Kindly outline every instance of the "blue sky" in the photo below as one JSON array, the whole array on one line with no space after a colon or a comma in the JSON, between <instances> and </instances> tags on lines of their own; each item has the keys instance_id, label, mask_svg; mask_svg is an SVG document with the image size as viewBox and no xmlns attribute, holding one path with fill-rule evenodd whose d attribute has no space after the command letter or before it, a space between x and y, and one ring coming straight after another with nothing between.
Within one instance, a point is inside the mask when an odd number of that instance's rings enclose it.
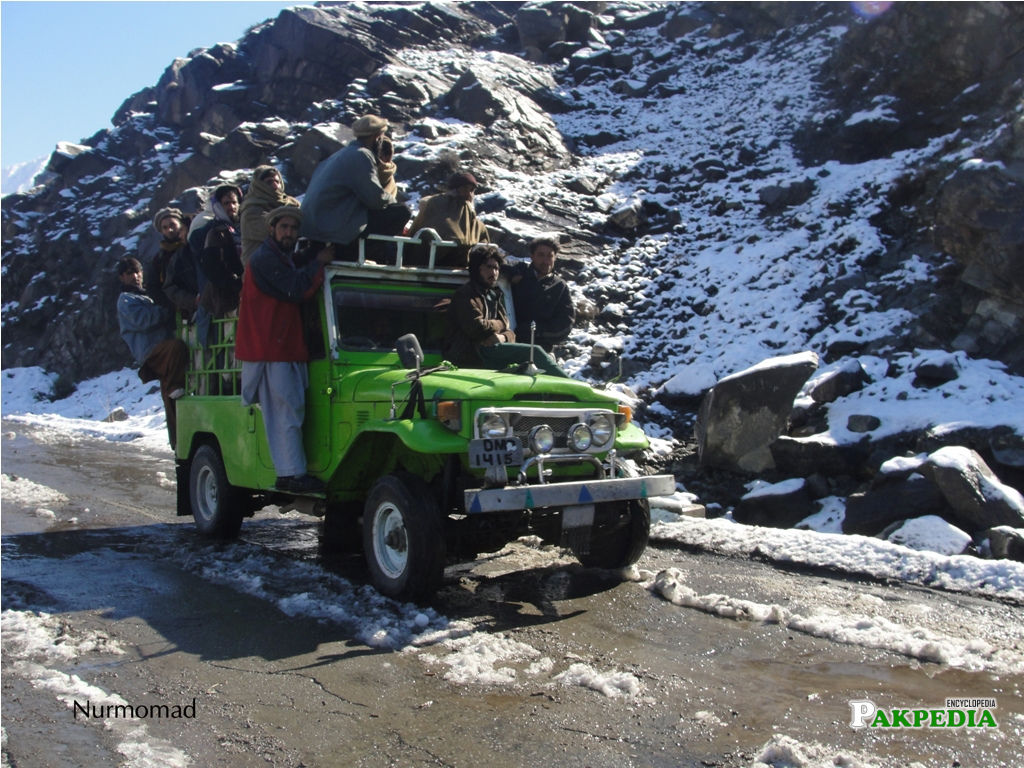
<instances>
[{"instance_id":1,"label":"blue sky","mask_svg":"<svg viewBox=\"0 0 1024 768\"><path fill-rule=\"evenodd\" d=\"M5 167L50 154L59 140L79 141L110 125L110 117L127 97L149 85L154 85L175 57L185 57L192 49L238 40L250 26L276 16L281 8L313 4L302 0L160 2L49 2L4 0L0 5L0 43L2 114L2 157L0 163Z\"/></svg>"}]
</instances>

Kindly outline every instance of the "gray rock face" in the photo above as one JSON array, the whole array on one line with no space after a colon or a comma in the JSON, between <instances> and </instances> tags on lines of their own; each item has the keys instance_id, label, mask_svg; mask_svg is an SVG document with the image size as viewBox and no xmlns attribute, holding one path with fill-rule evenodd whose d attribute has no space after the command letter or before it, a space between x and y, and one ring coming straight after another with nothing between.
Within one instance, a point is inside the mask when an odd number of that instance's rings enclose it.
<instances>
[{"instance_id":1,"label":"gray rock face","mask_svg":"<svg viewBox=\"0 0 1024 768\"><path fill-rule=\"evenodd\" d=\"M1009 559L1024 563L1024 529L1000 526L988 530L984 536L988 539L992 557L999 559Z\"/></svg>"},{"instance_id":2,"label":"gray rock face","mask_svg":"<svg viewBox=\"0 0 1024 768\"><path fill-rule=\"evenodd\" d=\"M933 480L958 518L968 524L973 532L999 526L1024 527L1024 496L1011 487L1003 485L976 451L959 447L947 447L932 453L920 469L921 473Z\"/></svg>"},{"instance_id":3,"label":"gray rock face","mask_svg":"<svg viewBox=\"0 0 1024 768\"><path fill-rule=\"evenodd\" d=\"M750 369L729 376L719 381L706 395L700 409L696 430L700 460L703 465L755 473L775 466L770 446L786 429L794 398L818 365L818 356L812 352L793 355L767 360Z\"/></svg>"},{"instance_id":4,"label":"gray rock face","mask_svg":"<svg viewBox=\"0 0 1024 768\"><path fill-rule=\"evenodd\" d=\"M932 480L915 473L906 478L883 483L863 493L852 494L847 500L845 516L842 527L844 533L872 536L878 535L889 526L898 521L933 514L946 518L951 511L943 495Z\"/></svg>"},{"instance_id":5,"label":"gray rock face","mask_svg":"<svg viewBox=\"0 0 1024 768\"><path fill-rule=\"evenodd\" d=\"M794 480L779 482L765 491L757 491L743 496L733 511L734 520L746 524L785 528L791 527L815 512L812 496L803 480Z\"/></svg>"},{"instance_id":6,"label":"gray rock face","mask_svg":"<svg viewBox=\"0 0 1024 768\"><path fill-rule=\"evenodd\" d=\"M977 163L958 170L943 187L938 204L935 233L936 242L964 266L960 279L986 297L976 302L971 322L954 342L956 346L973 354L1024 360L1024 261L1024 180L1000 166Z\"/></svg>"}]
</instances>

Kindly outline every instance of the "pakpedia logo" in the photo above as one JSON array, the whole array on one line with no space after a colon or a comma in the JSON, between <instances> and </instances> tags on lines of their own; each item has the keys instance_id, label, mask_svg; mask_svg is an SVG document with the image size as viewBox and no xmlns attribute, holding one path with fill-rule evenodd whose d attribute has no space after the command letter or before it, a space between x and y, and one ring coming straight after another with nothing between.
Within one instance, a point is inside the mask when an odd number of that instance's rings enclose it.
<instances>
[{"instance_id":1,"label":"pakpedia logo","mask_svg":"<svg viewBox=\"0 0 1024 768\"><path fill-rule=\"evenodd\" d=\"M907 708L879 709L871 700L854 700L849 702L851 713L850 727L855 729L870 728L999 728L998 724L992 711L996 708L996 698L950 698L945 699L945 708Z\"/></svg>"}]
</instances>

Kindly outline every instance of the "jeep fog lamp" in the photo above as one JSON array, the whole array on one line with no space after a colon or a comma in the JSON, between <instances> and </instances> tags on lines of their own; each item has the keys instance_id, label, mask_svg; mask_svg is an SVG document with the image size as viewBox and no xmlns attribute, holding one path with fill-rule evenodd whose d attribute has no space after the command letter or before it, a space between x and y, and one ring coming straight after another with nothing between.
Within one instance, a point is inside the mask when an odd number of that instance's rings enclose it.
<instances>
[{"instance_id":1,"label":"jeep fog lamp","mask_svg":"<svg viewBox=\"0 0 1024 768\"><path fill-rule=\"evenodd\" d=\"M483 412L478 417L478 433L481 438L498 438L506 436L507 432L507 425L505 419L501 414L494 412Z\"/></svg>"},{"instance_id":2,"label":"jeep fog lamp","mask_svg":"<svg viewBox=\"0 0 1024 768\"><path fill-rule=\"evenodd\" d=\"M570 428L567 434L567 441L570 448L578 452L582 452L587 450L591 447L593 440L593 436L590 428L585 424L581 423L577 423Z\"/></svg>"},{"instance_id":3,"label":"jeep fog lamp","mask_svg":"<svg viewBox=\"0 0 1024 768\"><path fill-rule=\"evenodd\" d=\"M615 433L614 426L610 417L606 414L597 414L591 418L589 425L592 435L594 446L599 447L606 445L611 440Z\"/></svg>"},{"instance_id":4,"label":"jeep fog lamp","mask_svg":"<svg viewBox=\"0 0 1024 768\"><path fill-rule=\"evenodd\" d=\"M554 432L550 426L545 424L534 427L530 432L528 438L528 442L532 452L535 454L545 454L550 452L554 445Z\"/></svg>"}]
</instances>

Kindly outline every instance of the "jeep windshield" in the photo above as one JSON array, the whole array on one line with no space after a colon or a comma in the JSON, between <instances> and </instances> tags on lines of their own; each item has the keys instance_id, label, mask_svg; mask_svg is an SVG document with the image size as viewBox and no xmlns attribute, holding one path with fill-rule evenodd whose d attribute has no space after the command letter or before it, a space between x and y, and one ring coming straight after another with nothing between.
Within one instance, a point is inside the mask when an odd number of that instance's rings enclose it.
<instances>
[{"instance_id":1,"label":"jeep windshield","mask_svg":"<svg viewBox=\"0 0 1024 768\"><path fill-rule=\"evenodd\" d=\"M339 343L342 348L352 350L391 351L398 337L411 333L416 335L425 353L440 355L444 344L446 324L446 310L451 290L443 286L423 288L382 284L378 282L334 284L332 293Z\"/></svg>"}]
</instances>

